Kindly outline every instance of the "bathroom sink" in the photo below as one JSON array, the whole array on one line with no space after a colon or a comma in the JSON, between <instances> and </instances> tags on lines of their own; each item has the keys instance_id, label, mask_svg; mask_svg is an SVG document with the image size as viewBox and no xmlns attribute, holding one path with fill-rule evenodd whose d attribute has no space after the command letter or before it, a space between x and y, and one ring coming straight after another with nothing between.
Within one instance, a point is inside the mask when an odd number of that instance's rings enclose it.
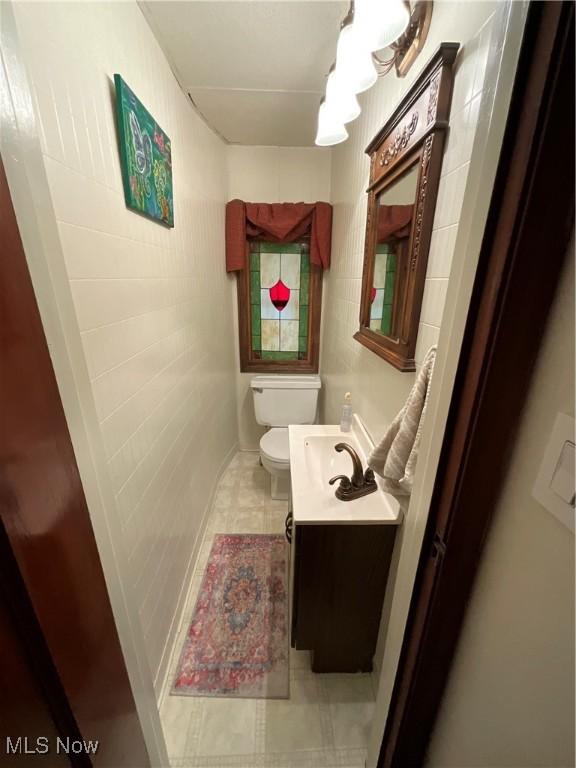
<instances>
[{"instance_id":1,"label":"bathroom sink","mask_svg":"<svg viewBox=\"0 0 576 768\"><path fill-rule=\"evenodd\" d=\"M351 460L349 454L336 452L334 446L339 442L348 442L353 448L357 449L356 441L338 430L338 435L309 435L304 438L304 445L303 449L308 477L308 482L316 488L325 490L327 479L340 474L351 474Z\"/></svg>"},{"instance_id":2,"label":"bathroom sink","mask_svg":"<svg viewBox=\"0 0 576 768\"><path fill-rule=\"evenodd\" d=\"M334 485L329 485L329 480L338 474L352 475L352 460L346 452L337 453L334 446L342 441L352 446L359 456L365 470L367 457L372 448L371 440L357 416L354 416L352 431L345 433L336 425L298 425L289 427L292 504L295 524L399 524L402 517L399 503L395 498L383 491L377 477L378 489L372 494L350 501L343 501L336 498Z\"/></svg>"}]
</instances>

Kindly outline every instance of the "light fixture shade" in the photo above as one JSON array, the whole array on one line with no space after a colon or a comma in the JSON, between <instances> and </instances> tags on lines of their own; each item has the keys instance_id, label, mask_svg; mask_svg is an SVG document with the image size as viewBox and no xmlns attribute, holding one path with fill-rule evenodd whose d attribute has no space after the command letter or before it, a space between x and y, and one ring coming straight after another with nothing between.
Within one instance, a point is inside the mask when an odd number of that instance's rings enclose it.
<instances>
[{"instance_id":1,"label":"light fixture shade","mask_svg":"<svg viewBox=\"0 0 576 768\"><path fill-rule=\"evenodd\" d=\"M318 128L315 143L319 146L331 146L345 141L348 137L348 133L343 123L338 121L333 113L327 106L327 102L323 102L320 106L318 116Z\"/></svg>"},{"instance_id":2,"label":"light fixture shade","mask_svg":"<svg viewBox=\"0 0 576 768\"><path fill-rule=\"evenodd\" d=\"M329 75L326 87L326 100L327 108L332 114L335 120L344 124L354 120L360 115L361 109L355 94L351 89L342 79L338 77L335 70Z\"/></svg>"},{"instance_id":3,"label":"light fixture shade","mask_svg":"<svg viewBox=\"0 0 576 768\"><path fill-rule=\"evenodd\" d=\"M336 73L347 88L356 94L363 92L372 86L377 81L377 74L370 51L362 42L361 36L357 32L355 23L343 27L340 33L337 46Z\"/></svg>"},{"instance_id":4,"label":"light fixture shade","mask_svg":"<svg viewBox=\"0 0 576 768\"><path fill-rule=\"evenodd\" d=\"M408 26L410 19L410 12L403 0L356 0L355 5L354 26L363 47L371 52L387 47L401 36Z\"/></svg>"}]
</instances>

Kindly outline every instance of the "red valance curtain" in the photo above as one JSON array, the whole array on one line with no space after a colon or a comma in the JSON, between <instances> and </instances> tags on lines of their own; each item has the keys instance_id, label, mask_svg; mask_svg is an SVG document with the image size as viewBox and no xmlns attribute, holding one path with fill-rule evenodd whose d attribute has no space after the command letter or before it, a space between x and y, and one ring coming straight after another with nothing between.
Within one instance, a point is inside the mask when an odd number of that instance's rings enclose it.
<instances>
[{"instance_id":1,"label":"red valance curtain","mask_svg":"<svg viewBox=\"0 0 576 768\"><path fill-rule=\"evenodd\" d=\"M379 207L377 241L380 244L385 242L392 236L400 239L409 236L414 205L383 205Z\"/></svg>"},{"instance_id":2,"label":"red valance curtain","mask_svg":"<svg viewBox=\"0 0 576 768\"><path fill-rule=\"evenodd\" d=\"M244 269L247 264L247 239L252 238L281 243L288 243L297 241L305 235L310 235L310 259L311 263L325 269L330 266L332 219L332 206L324 201L311 204L301 203L246 203L240 200L233 200L226 204L226 270L230 272Z\"/></svg>"}]
</instances>

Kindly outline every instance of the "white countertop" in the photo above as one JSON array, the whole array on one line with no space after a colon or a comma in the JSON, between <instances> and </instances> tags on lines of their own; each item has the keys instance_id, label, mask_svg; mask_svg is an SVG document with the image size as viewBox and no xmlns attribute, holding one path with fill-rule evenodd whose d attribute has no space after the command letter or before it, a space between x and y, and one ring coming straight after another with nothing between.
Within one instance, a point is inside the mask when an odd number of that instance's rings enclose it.
<instances>
[{"instance_id":1,"label":"white countertop","mask_svg":"<svg viewBox=\"0 0 576 768\"><path fill-rule=\"evenodd\" d=\"M344 433L338 425L297 425L289 427L292 506L295 525L371 524L398 525L402 522L402 514L399 502L394 497L382 490L380 477L376 476L378 488L374 493L351 501L343 501L336 498L335 491L337 484L330 486L328 480L338 474L352 475L352 461L347 452L337 453L333 447L340 442L347 442L357 451L365 470L367 458L373 447L373 443L358 417L354 414L351 432Z\"/></svg>"}]
</instances>

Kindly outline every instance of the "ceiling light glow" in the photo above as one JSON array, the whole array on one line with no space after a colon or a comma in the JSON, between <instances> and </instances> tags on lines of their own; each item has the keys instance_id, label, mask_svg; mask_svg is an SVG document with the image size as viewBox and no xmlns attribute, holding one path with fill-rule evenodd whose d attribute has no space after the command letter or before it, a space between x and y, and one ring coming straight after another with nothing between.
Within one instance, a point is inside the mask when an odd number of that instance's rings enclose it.
<instances>
[{"instance_id":1,"label":"ceiling light glow","mask_svg":"<svg viewBox=\"0 0 576 768\"><path fill-rule=\"evenodd\" d=\"M345 141L348 137L346 125L357 118L362 111L356 96L372 87L380 76L385 75L395 67L398 77L404 76L413 64L427 37L432 11L433 2L424 0L350 0L350 7L342 23L336 49L336 61L330 69L326 86L326 96L322 100L318 115L318 129L315 143L319 146L331 146ZM384 61L376 52L391 47L391 57Z\"/></svg>"},{"instance_id":2,"label":"ceiling light glow","mask_svg":"<svg viewBox=\"0 0 576 768\"><path fill-rule=\"evenodd\" d=\"M370 52L381 50L394 42L405 32L410 20L410 12L404 0L355 0L354 27L363 47Z\"/></svg>"},{"instance_id":3,"label":"ceiling light glow","mask_svg":"<svg viewBox=\"0 0 576 768\"><path fill-rule=\"evenodd\" d=\"M320 106L318 117L318 128L315 143L319 146L331 146L345 141L348 137L348 133L343 123L337 120L334 114L327 106L327 102L323 101Z\"/></svg>"},{"instance_id":4,"label":"ceiling light glow","mask_svg":"<svg viewBox=\"0 0 576 768\"><path fill-rule=\"evenodd\" d=\"M361 114L361 108L355 94L343 80L337 75L335 69L329 75L326 87L326 100L327 108L333 115L336 120L344 124L354 120Z\"/></svg>"},{"instance_id":5,"label":"ceiling light glow","mask_svg":"<svg viewBox=\"0 0 576 768\"><path fill-rule=\"evenodd\" d=\"M377 74L370 51L363 42L354 22L344 27L340 33L337 46L336 65L336 73L339 79L356 95L370 88L377 81Z\"/></svg>"}]
</instances>

